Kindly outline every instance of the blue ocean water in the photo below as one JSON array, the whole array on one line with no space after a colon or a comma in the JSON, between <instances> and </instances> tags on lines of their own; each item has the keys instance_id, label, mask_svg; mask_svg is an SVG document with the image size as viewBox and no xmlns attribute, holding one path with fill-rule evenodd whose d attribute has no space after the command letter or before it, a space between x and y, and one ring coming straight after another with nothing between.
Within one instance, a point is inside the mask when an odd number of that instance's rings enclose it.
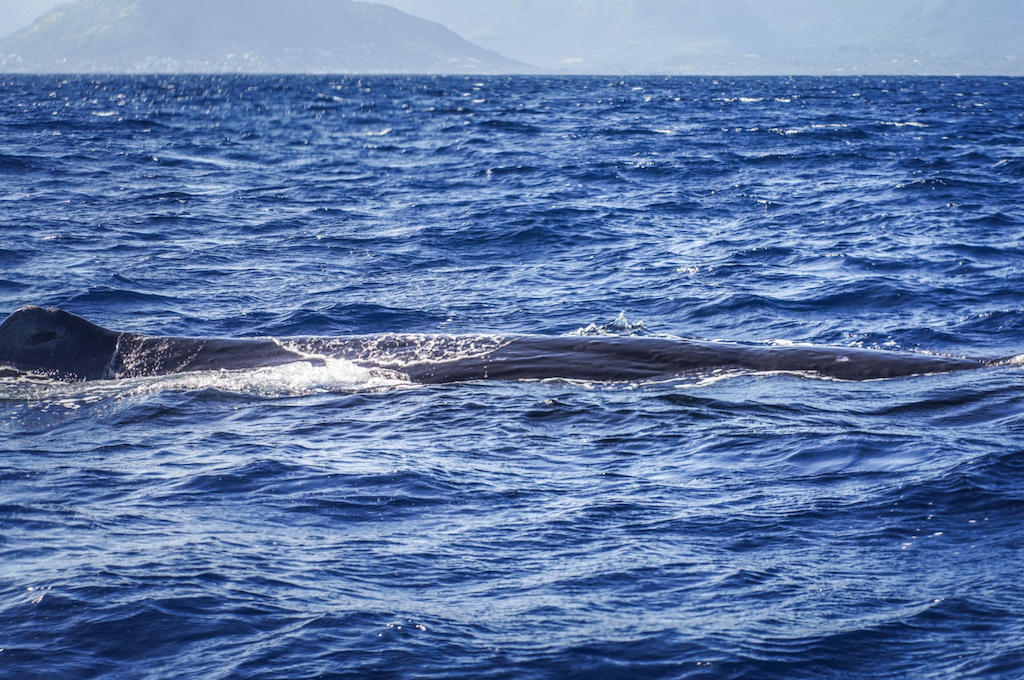
<instances>
[{"instance_id":1,"label":"blue ocean water","mask_svg":"<svg viewBox=\"0 0 1024 680\"><path fill-rule=\"evenodd\" d=\"M1018 362L975 371L866 382L826 380L805 375L711 372L649 382L485 381L428 386L378 380L344 362L70 384L0 377L0 678L1024 678L1024 528L1024 375ZM59 306L108 327L152 334L243 337L372 334L622 334L865 347L991 358L1024 354L1024 80L989 78L731 78L0 76L0 316L28 304Z\"/></svg>"}]
</instances>

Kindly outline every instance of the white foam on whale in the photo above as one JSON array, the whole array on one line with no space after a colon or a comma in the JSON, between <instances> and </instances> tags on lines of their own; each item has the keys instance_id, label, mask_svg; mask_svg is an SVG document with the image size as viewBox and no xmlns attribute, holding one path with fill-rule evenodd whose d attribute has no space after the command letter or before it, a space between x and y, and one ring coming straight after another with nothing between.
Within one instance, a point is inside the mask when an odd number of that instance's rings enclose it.
<instances>
[{"instance_id":1,"label":"white foam on whale","mask_svg":"<svg viewBox=\"0 0 1024 680\"><path fill-rule=\"evenodd\" d=\"M66 382L31 374L0 377L0 399L43 405L58 405L68 409L74 409L103 400L135 397L164 392L216 391L221 393L274 398L330 393L350 393L407 387L414 385L399 372L359 366L346 360L328 358L317 364L301 361L274 366L242 370L204 370L161 375L75 382Z\"/></svg>"}]
</instances>

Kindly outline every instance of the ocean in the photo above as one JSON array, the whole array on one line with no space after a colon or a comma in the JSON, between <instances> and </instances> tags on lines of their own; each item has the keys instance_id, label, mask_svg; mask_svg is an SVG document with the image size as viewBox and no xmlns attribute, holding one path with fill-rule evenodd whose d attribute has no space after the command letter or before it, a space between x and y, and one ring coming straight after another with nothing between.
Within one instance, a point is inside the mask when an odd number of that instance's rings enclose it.
<instances>
[{"instance_id":1,"label":"ocean","mask_svg":"<svg viewBox=\"0 0 1024 680\"><path fill-rule=\"evenodd\" d=\"M1024 80L995 78L703 78L699 77L153 76L0 76L0 318L28 304L62 308L108 328L157 335L287 339L400 333L421 336L624 336L859 348L1016 360L978 370L866 381L837 380L809 373L709 369L640 381L475 380L425 386L341 361L69 383L7 374L0 387L0 678L427 678L522 679L1024 678L1024 384Z\"/></svg>"}]
</instances>

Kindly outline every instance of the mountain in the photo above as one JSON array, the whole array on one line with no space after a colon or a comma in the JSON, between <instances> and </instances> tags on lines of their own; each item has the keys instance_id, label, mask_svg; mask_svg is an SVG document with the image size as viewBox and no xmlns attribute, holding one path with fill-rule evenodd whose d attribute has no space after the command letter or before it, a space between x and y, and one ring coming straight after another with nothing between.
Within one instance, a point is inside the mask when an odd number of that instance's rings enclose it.
<instances>
[{"instance_id":1,"label":"mountain","mask_svg":"<svg viewBox=\"0 0 1024 680\"><path fill-rule=\"evenodd\" d=\"M442 22L476 43L547 69L572 72L637 73L662 72L683 69L690 63L703 63L709 56L728 55L735 57L784 46L784 41L777 32L740 0L379 0L414 15Z\"/></svg>"},{"instance_id":2,"label":"mountain","mask_svg":"<svg viewBox=\"0 0 1024 680\"><path fill-rule=\"evenodd\" d=\"M906 0L858 0L854 2L837 2L833 0L745 0L746 4L784 37L790 48L801 49L835 48L843 46L870 44L895 23L905 9Z\"/></svg>"},{"instance_id":3,"label":"mountain","mask_svg":"<svg viewBox=\"0 0 1024 680\"><path fill-rule=\"evenodd\" d=\"M1017 0L860 0L855 3L823 2L819 0L744 0L749 6L797 47L820 48L861 45L865 46L917 48L924 53L940 53L947 56L974 54L1001 56L1024 53L1024 4Z\"/></svg>"},{"instance_id":4,"label":"mountain","mask_svg":"<svg viewBox=\"0 0 1024 680\"><path fill-rule=\"evenodd\" d=\"M1024 3L1016 0L377 0L421 17L441 22L475 43L556 72L762 74L943 74L962 73L1024 75Z\"/></svg>"},{"instance_id":5,"label":"mountain","mask_svg":"<svg viewBox=\"0 0 1024 680\"><path fill-rule=\"evenodd\" d=\"M937 52L950 56L987 56L1024 59L1024 4L1017 0L972 0L968 2L961 0L907 0L902 13L895 23L887 29L881 38L895 44L933 54Z\"/></svg>"},{"instance_id":6,"label":"mountain","mask_svg":"<svg viewBox=\"0 0 1024 680\"><path fill-rule=\"evenodd\" d=\"M440 24L413 17L394 8L373 3L342 0L81 0L53 8L31 25L0 41L1 66L5 71L34 72L391 72L441 73L450 72L521 72L526 66L472 44Z\"/></svg>"},{"instance_id":7,"label":"mountain","mask_svg":"<svg viewBox=\"0 0 1024 680\"><path fill-rule=\"evenodd\" d=\"M744 0L790 43L789 62L805 70L817 63L816 72L909 73L965 73L1011 75L1024 75L1024 4L1018 0L859 0L855 2L823 2L819 0Z\"/></svg>"}]
</instances>

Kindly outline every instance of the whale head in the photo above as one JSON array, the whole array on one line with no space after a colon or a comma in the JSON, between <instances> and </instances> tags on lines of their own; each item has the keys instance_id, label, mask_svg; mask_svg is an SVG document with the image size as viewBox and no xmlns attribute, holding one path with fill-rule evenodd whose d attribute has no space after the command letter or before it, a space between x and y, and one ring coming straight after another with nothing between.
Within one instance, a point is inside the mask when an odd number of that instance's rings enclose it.
<instances>
[{"instance_id":1,"label":"whale head","mask_svg":"<svg viewBox=\"0 0 1024 680\"><path fill-rule=\"evenodd\" d=\"M29 306L15 311L0 324L0 367L8 367L18 371L45 375L62 380L86 380L106 377L117 347L119 334L96 325L80 317L60 309Z\"/></svg>"}]
</instances>

